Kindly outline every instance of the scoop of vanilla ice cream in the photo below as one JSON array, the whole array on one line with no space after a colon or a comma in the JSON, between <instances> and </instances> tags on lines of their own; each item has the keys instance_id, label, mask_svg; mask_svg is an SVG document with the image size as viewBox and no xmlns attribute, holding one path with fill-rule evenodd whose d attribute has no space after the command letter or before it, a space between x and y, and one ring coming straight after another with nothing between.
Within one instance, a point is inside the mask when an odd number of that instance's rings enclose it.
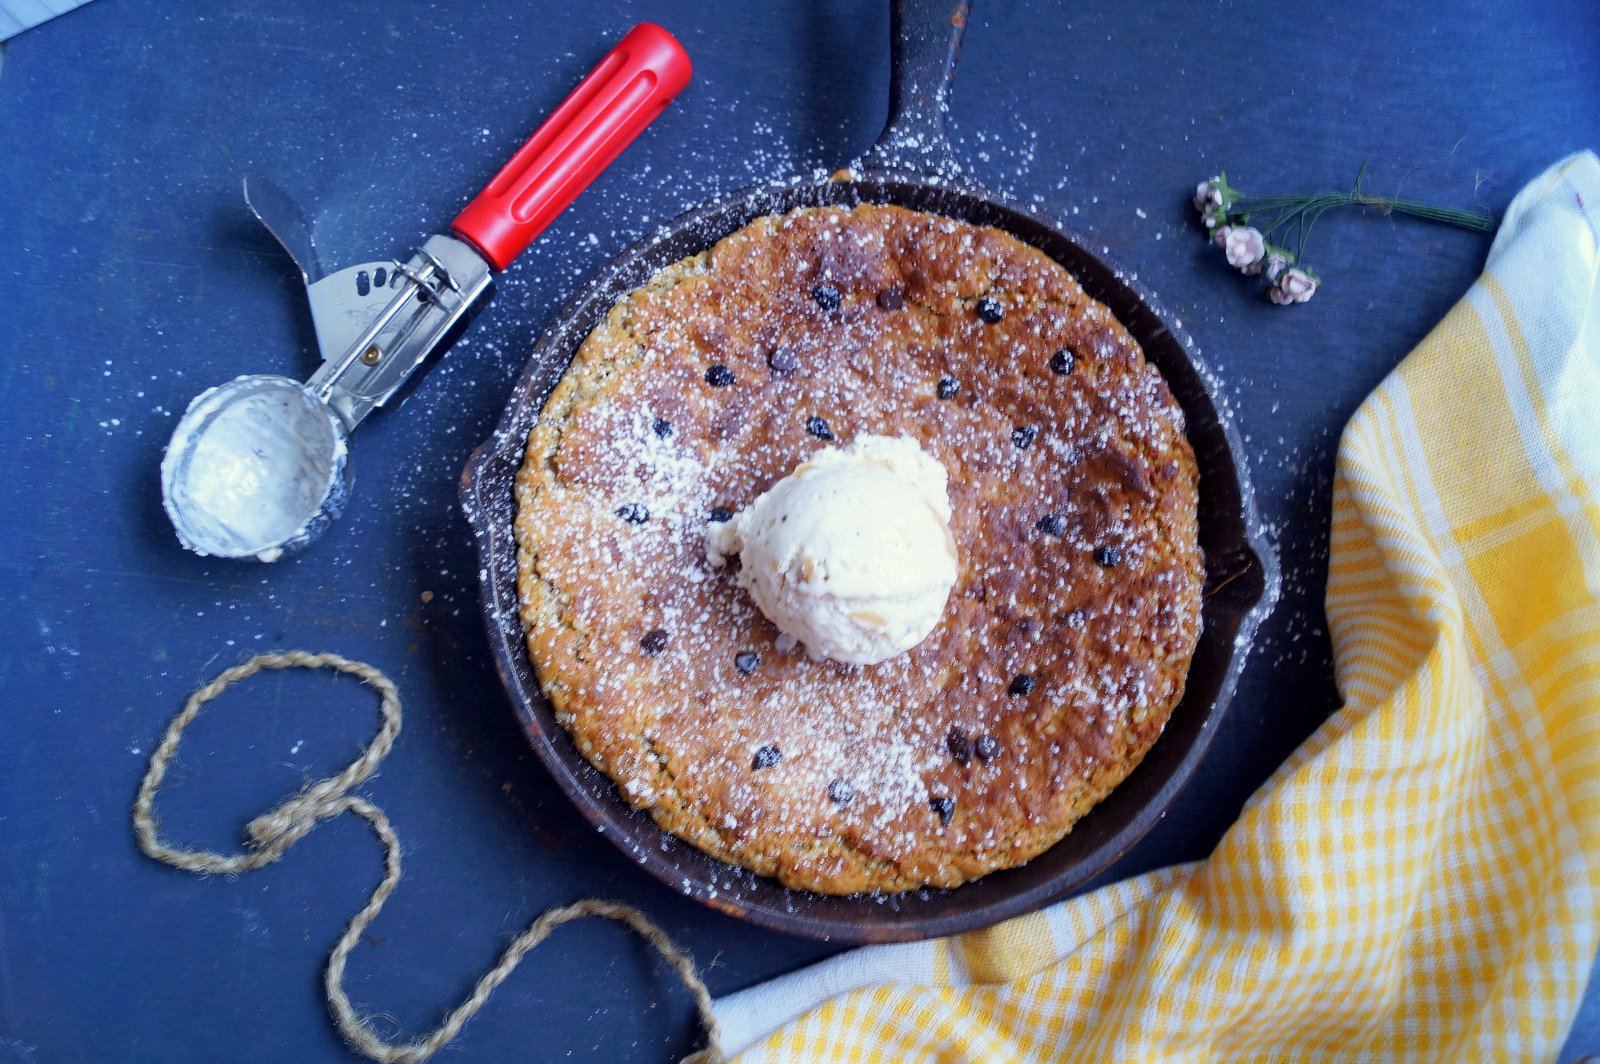
<instances>
[{"instance_id":1,"label":"scoop of vanilla ice cream","mask_svg":"<svg viewBox=\"0 0 1600 1064\"><path fill-rule=\"evenodd\" d=\"M956 548L948 526L951 513L945 468L910 438L866 435L841 448L822 448L729 521L711 528L707 551L715 565L737 554L742 562L738 580L764 614L783 632L805 644L812 656L853 664L877 664L909 649L927 636L939 622L958 571Z\"/></svg>"}]
</instances>

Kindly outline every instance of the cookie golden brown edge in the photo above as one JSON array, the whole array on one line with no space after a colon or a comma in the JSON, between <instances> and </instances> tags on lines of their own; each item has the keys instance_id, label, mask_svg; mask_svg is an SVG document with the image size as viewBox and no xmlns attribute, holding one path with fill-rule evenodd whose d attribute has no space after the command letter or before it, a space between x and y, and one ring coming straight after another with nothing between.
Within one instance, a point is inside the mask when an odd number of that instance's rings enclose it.
<instances>
[{"instance_id":1,"label":"cookie golden brown edge","mask_svg":"<svg viewBox=\"0 0 1600 1064\"><path fill-rule=\"evenodd\" d=\"M1179 701L1199 633L1204 566L1197 530L1198 474L1178 403L1122 325L1055 261L1001 231L891 206L864 205L764 216L622 297L582 345L532 430L515 488L521 618L540 685L580 751L663 828L714 856L799 888L832 894L950 886L1027 861L1056 843L1141 761ZM837 443L868 433L909 436L946 466L962 570L938 628L904 656L867 668L810 660L801 648L779 649L778 632L704 555L706 524L741 508L821 446L819 422Z\"/></svg>"}]
</instances>

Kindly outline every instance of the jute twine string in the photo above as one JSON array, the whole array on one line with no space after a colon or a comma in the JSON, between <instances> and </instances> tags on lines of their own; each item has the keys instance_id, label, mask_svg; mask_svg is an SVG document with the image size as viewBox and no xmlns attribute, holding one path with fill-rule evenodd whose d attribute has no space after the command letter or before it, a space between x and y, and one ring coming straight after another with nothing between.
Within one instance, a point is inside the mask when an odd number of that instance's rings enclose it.
<instances>
[{"instance_id":1,"label":"jute twine string","mask_svg":"<svg viewBox=\"0 0 1600 1064\"><path fill-rule=\"evenodd\" d=\"M344 993L343 982L348 957L397 886L402 875L399 839L385 813L365 798L347 793L370 777L393 746L402 722L399 691L384 673L373 666L329 653L291 651L259 655L228 669L190 695L153 752L133 809L133 827L141 849L150 857L190 872L235 874L271 864L321 822L349 811L367 821L385 848L385 874L365 905L351 920L331 952L324 981L329 1006L341 1034L356 1050L377 1061L408 1064L425 1060L454 1038L528 953L561 924L584 917L602 917L621 922L643 937L664 957L692 994L707 1034L707 1047L687 1057L682 1064L722 1064L725 1060L708 990L691 960L654 922L633 906L601 899L586 899L546 911L510 943L496 963L432 1033L411 1042L393 1043L380 1038ZM249 823L247 850L233 855L175 847L162 839L153 802L184 732L207 702L258 671L326 668L357 677L380 695L382 723L372 742L342 772L316 782Z\"/></svg>"}]
</instances>

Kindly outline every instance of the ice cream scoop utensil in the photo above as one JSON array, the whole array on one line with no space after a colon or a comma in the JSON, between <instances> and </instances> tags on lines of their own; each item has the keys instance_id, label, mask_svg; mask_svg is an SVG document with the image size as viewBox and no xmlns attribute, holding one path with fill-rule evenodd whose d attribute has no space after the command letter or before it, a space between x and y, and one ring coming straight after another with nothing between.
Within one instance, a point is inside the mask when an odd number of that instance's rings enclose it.
<instances>
[{"instance_id":1,"label":"ice cream scoop utensil","mask_svg":"<svg viewBox=\"0 0 1600 1064\"><path fill-rule=\"evenodd\" d=\"M318 538L338 514L349 489L348 434L374 409L387 403L431 356L447 347L492 290L492 281L668 104L690 80L690 62L678 42L662 28L645 22L628 33L443 232L429 236L408 259L367 262L324 276L303 214L287 194L258 176L245 179L246 204L294 260L304 279L323 364L305 385L286 377L265 374L241 377L196 397L177 426L162 462L163 503L182 544L200 554L271 561Z\"/></svg>"}]
</instances>

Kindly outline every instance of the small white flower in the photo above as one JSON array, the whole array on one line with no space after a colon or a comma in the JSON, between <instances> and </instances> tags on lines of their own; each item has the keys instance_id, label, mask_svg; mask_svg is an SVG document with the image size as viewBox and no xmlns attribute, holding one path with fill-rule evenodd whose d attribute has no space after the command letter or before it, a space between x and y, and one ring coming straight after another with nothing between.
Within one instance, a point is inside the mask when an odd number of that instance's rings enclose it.
<instances>
[{"instance_id":1,"label":"small white flower","mask_svg":"<svg viewBox=\"0 0 1600 1064\"><path fill-rule=\"evenodd\" d=\"M1274 303L1281 305L1305 302L1310 299L1319 286L1318 280L1299 268L1291 268L1284 271L1268 293Z\"/></svg>"},{"instance_id":2,"label":"small white flower","mask_svg":"<svg viewBox=\"0 0 1600 1064\"><path fill-rule=\"evenodd\" d=\"M1228 238L1233 231L1232 227L1225 225L1212 231L1212 239L1216 246L1220 248L1226 248Z\"/></svg>"},{"instance_id":3,"label":"small white flower","mask_svg":"<svg viewBox=\"0 0 1600 1064\"><path fill-rule=\"evenodd\" d=\"M1229 263L1246 275L1253 276L1260 272L1266 249L1264 237L1256 228L1249 226L1235 226L1228 229L1222 245Z\"/></svg>"},{"instance_id":4,"label":"small white flower","mask_svg":"<svg viewBox=\"0 0 1600 1064\"><path fill-rule=\"evenodd\" d=\"M1220 176L1198 183L1193 203L1196 209L1204 215L1208 213L1208 207L1219 207L1223 205L1223 195L1220 185Z\"/></svg>"},{"instance_id":5,"label":"small white flower","mask_svg":"<svg viewBox=\"0 0 1600 1064\"><path fill-rule=\"evenodd\" d=\"M1268 248L1261 271L1269 283L1276 284L1283 272L1289 265L1288 255L1280 248Z\"/></svg>"}]
</instances>

